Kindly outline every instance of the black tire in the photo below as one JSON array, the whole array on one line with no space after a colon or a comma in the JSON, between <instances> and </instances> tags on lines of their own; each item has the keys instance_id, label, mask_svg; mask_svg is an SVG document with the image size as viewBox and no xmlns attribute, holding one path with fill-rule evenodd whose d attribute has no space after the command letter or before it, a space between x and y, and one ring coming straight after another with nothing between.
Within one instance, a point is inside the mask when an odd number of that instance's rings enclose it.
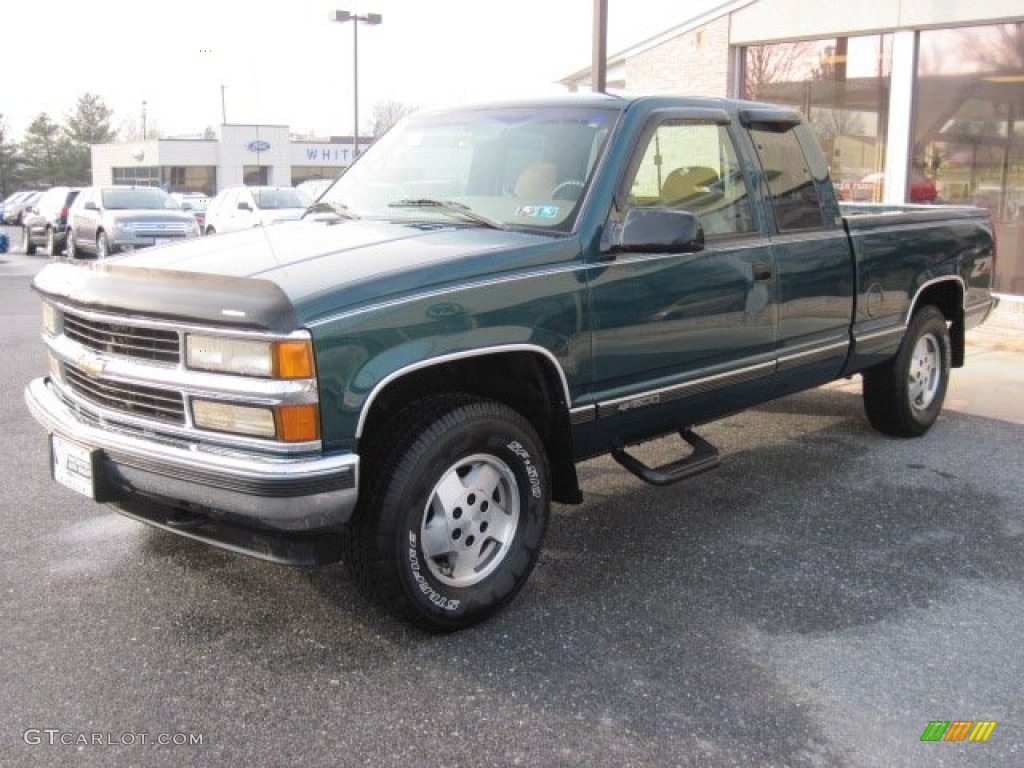
<instances>
[{"instance_id":1,"label":"black tire","mask_svg":"<svg viewBox=\"0 0 1024 768\"><path fill-rule=\"evenodd\" d=\"M399 617L426 630L444 632L467 627L486 619L507 604L524 585L536 561L547 524L550 504L549 468L542 444L529 422L505 404L458 395L444 395L421 399L395 417L363 450L363 492L349 534L349 563L356 581Z\"/></svg>"},{"instance_id":2,"label":"black tire","mask_svg":"<svg viewBox=\"0 0 1024 768\"><path fill-rule=\"evenodd\" d=\"M51 259L57 258L60 254L60 250L57 246L57 239L53 227L48 227L47 232L45 250L46 255Z\"/></svg>"},{"instance_id":3,"label":"black tire","mask_svg":"<svg viewBox=\"0 0 1024 768\"><path fill-rule=\"evenodd\" d=\"M67 229L65 240L66 244L66 255L69 260L75 260L77 257L77 252L75 243L73 230Z\"/></svg>"},{"instance_id":4,"label":"black tire","mask_svg":"<svg viewBox=\"0 0 1024 768\"><path fill-rule=\"evenodd\" d=\"M36 252L36 247L30 237L30 233L28 228L26 225L23 229L23 246L25 254L30 255L34 255Z\"/></svg>"},{"instance_id":5,"label":"black tire","mask_svg":"<svg viewBox=\"0 0 1024 768\"><path fill-rule=\"evenodd\" d=\"M951 344L946 320L940 311L932 306L925 306L913 315L897 355L887 363L865 371L863 375L863 398L866 414L873 427L884 434L899 437L918 437L926 433L936 420L942 408L949 381L951 366Z\"/></svg>"},{"instance_id":6,"label":"black tire","mask_svg":"<svg viewBox=\"0 0 1024 768\"><path fill-rule=\"evenodd\" d=\"M216 230L212 227L207 227L204 233L205 236L212 236L216 234Z\"/></svg>"}]
</instances>

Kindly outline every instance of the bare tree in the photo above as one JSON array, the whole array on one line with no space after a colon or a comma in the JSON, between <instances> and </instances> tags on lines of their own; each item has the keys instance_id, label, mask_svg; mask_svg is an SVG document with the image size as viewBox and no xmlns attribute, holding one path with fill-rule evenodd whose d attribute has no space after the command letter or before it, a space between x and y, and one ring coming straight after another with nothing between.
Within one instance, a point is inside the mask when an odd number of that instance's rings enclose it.
<instances>
[{"instance_id":1,"label":"bare tree","mask_svg":"<svg viewBox=\"0 0 1024 768\"><path fill-rule=\"evenodd\" d=\"M789 82L799 79L807 79L810 73L808 68L815 64L813 44L806 42L792 42L769 45L752 46L745 49L744 55L743 80L744 98L754 99L765 98L765 86Z\"/></svg>"},{"instance_id":2,"label":"bare tree","mask_svg":"<svg viewBox=\"0 0 1024 768\"><path fill-rule=\"evenodd\" d=\"M972 33L963 42L960 47L961 58L974 62L982 72L1019 72L1024 69L1024 21L1013 24L1005 24Z\"/></svg>"},{"instance_id":3,"label":"bare tree","mask_svg":"<svg viewBox=\"0 0 1024 768\"><path fill-rule=\"evenodd\" d=\"M145 132L143 132L143 120L139 117L129 117L122 120L117 130L117 134L122 140L129 141L137 141L147 139L156 139L163 138L164 132L153 117L148 117L145 122Z\"/></svg>"},{"instance_id":4,"label":"bare tree","mask_svg":"<svg viewBox=\"0 0 1024 768\"><path fill-rule=\"evenodd\" d=\"M819 139L831 139L841 136L863 136L866 132L862 115L854 111L838 108L813 108L809 119L812 126Z\"/></svg>"},{"instance_id":5,"label":"bare tree","mask_svg":"<svg viewBox=\"0 0 1024 768\"><path fill-rule=\"evenodd\" d=\"M417 111L420 107L391 100L375 103L372 112L371 135L376 139L381 137L403 117Z\"/></svg>"}]
</instances>

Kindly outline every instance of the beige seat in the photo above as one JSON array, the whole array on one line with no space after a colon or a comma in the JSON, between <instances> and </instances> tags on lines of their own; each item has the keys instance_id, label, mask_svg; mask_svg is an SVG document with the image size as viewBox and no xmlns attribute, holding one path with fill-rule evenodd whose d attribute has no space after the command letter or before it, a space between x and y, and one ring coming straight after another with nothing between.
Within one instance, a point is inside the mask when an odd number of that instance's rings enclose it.
<instances>
[{"instance_id":1,"label":"beige seat","mask_svg":"<svg viewBox=\"0 0 1024 768\"><path fill-rule=\"evenodd\" d=\"M688 168L679 168L671 172L665 179L661 188L661 199L663 204L670 205L682 203L707 192L707 186L718 181L718 175L712 168L699 166Z\"/></svg>"},{"instance_id":2,"label":"beige seat","mask_svg":"<svg viewBox=\"0 0 1024 768\"><path fill-rule=\"evenodd\" d=\"M549 200L555 187L557 176L557 166L552 163L539 163L527 167L518 175L513 190L515 195L520 198L539 200Z\"/></svg>"}]
</instances>

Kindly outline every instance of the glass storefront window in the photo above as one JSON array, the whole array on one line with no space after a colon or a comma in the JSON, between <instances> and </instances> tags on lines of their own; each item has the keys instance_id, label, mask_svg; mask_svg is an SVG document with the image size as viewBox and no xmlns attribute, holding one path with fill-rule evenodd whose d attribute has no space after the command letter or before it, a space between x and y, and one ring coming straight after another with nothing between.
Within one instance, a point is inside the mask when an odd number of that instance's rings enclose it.
<instances>
[{"instance_id":1,"label":"glass storefront window","mask_svg":"<svg viewBox=\"0 0 1024 768\"><path fill-rule=\"evenodd\" d=\"M160 169L156 166L136 166L132 167L116 167L112 168L112 182L116 185L151 186L159 186L160 182Z\"/></svg>"},{"instance_id":2,"label":"glass storefront window","mask_svg":"<svg viewBox=\"0 0 1024 768\"><path fill-rule=\"evenodd\" d=\"M911 200L915 178L933 185L939 202L976 205L989 209L995 221L998 246L996 290L1024 295L1024 22L955 29L924 31L920 32L912 138Z\"/></svg>"},{"instance_id":3,"label":"glass storefront window","mask_svg":"<svg viewBox=\"0 0 1024 768\"><path fill-rule=\"evenodd\" d=\"M801 111L811 125L830 164L831 175L841 200L876 201L882 199L892 57L892 35L883 34L782 43L748 47L743 50L743 97L785 105Z\"/></svg>"},{"instance_id":4,"label":"glass storefront window","mask_svg":"<svg viewBox=\"0 0 1024 768\"><path fill-rule=\"evenodd\" d=\"M326 179L333 180L340 174L343 168L332 166L296 166L291 167L291 182L292 186L296 186L301 183L307 181L321 179Z\"/></svg>"},{"instance_id":5,"label":"glass storefront window","mask_svg":"<svg viewBox=\"0 0 1024 768\"><path fill-rule=\"evenodd\" d=\"M245 165L243 168L243 183L248 186L266 186L270 184L269 175L270 166L261 166Z\"/></svg>"},{"instance_id":6,"label":"glass storefront window","mask_svg":"<svg viewBox=\"0 0 1024 768\"><path fill-rule=\"evenodd\" d=\"M163 181L169 192L190 193L201 193L211 197L216 194L217 187L216 180L216 166L165 166L162 168L163 174Z\"/></svg>"}]
</instances>

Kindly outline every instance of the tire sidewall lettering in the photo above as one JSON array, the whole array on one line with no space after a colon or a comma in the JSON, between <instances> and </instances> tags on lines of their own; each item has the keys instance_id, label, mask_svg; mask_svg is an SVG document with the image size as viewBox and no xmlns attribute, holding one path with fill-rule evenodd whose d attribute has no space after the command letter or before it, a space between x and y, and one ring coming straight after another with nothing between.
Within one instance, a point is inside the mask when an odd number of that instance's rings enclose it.
<instances>
[{"instance_id":1,"label":"tire sidewall lettering","mask_svg":"<svg viewBox=\"0 0 1024 768\"><path fill-rule=\"evenodd\" d=\"M409 530L409 538L408 553L410 573L417 588L429 601L442 610L449 611L458 611L462 600L448 598L438 593L424 575L420 560L420 556L417 533Z\"/></svg>"}]
</instances>

